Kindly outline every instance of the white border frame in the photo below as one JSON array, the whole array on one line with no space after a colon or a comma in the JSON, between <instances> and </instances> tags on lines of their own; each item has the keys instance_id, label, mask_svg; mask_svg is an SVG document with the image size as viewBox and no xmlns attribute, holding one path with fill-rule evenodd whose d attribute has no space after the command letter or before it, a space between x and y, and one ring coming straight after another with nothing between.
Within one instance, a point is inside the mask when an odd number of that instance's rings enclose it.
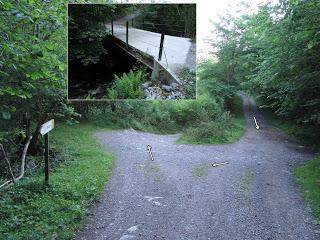
<instances>
[{"instance_id":1,"label":"white border frame","mask_svg":"<svg viewBox=\"0 0 320 240\"><path fill-rule=\"evenodd\" d=\"M66 35L67 41L67 54L66 58L67 62L67 90L66 88L67 94L67 101L72 102L83 102L81 101L88 102L108 102L113 101L111 102L120 101L163 101L167 102L168 101L172 102L179 101L197 101L198 99L198 69L197 48L197 44L198 40L197 33L197 24L198 26L197 17L197 4L196 0L193 2L183 3L185 2L153 2L153 1L149 3L132 0L129 1L131 2L126 2L104 3L71 3L67 2L67 37ZM68 92L69 86L69 54L68 50L69 46L69 35L68 31L69 27L68 23L69 13L69 5L83 5L86 4L102 5L113 4L121 5L136 4L168 4L166 5L173 4L194 4L196 8L196 51L195 49L196 54L195 59L196 57L196 67L195 74L196 82L195 86L196 94L194 99L69 99L69 90Z\"/></svg>"}]
</instances>

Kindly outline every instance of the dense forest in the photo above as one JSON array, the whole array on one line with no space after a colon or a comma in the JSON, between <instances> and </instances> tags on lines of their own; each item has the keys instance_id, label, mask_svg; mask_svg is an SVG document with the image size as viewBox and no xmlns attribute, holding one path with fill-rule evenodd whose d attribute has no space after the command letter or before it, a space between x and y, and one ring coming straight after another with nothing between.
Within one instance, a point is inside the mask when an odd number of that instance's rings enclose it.
<instances>
[{"instance_id":1,"label":"dense forest","mask_svg":"<svg viewBox=\"0 0 320 240\"><path fill-rule=\"evenodd\" d=\"M119 18L132 11L135 10L134 5L120 5L112 4L104 5L82 4L84 5L71 4L68 8L68 17L69 25L68 32L69 40L68 38L69 50L69 61L78 60L85 66L91 63L97 63L101 57L106 52L103 46L103 41L106 36L112 34L105 30L105 23L109 22L113 19Z\"/></svg>"},{"instance_id":2,"label":"dense forest","mask_svg":"<svg viewBox=\"0 0 320 240\"><path fill-rule=\"evenodd\" d=\"M150 31L163 33L174 36L186 37L191 38L195 40L196 34L196 4L148 4L143 7L138 8L139 14L133 21L134 27L136 27Z\"/></svg>"},{"instance_id":3,"label":"dense forest","mask_svg":"<svg viewBox=\"0 0 320 240\"><path fill-rule=\"evenodd\" d=\"M190 143L215 143L232 142L241 137L244 131L244 121L241 111L241 101L237 94L239 90L244 90L256 97L262 108L272 112L279 118L290 123L292 131L304 140L314 143L320 136L320 4L319 0L282 0L277 4L260 6L259 11L253 14L245 14L239 17L225 16L213 27L219 37L212 43L216 58L198 64L197 101L158 102L122 101L90 102L67 102L67 12L65 1L45 1L25 0L17 1L1 0L0 5L0 79L0 141L9 160L14 175L19 175L22 153L25 145L30 142L27 155L26 174L32 178L34 172L43 168L42 159L43 140L39 135L39 129L42 123L53 118L58 122L77 128L79 122L93 123L97 126L120 128L133 128L139 130L166 133L182 132L181 142ZM10 203L27 205L29 200L39 191L43 194L50 193L47 200L57 198L56 189L42 190L36 187L9 191L2 189L3 197L0 201L5 207L0 209L0 238L6 239L12 233L17 239L25 238L42 239L53 233L60 232L84 217L79 209L88 208L88 204L77 203L76 207L70 206L78 215L67 216L66 224L48 227L48 221L31 232L32 224L40 217L35 213L23 213L17 208L10 208ZM100 40L101 32L88 21L80 26L85 29L78 37L87 43L86 48L69 49L71 56L80 59L85 64L97 61L100 55ZM0 154L0 184L11 177L7 162L2 160L4 152ZM76 192L64 190L63 197L68 196L69 201L76 199L82 200ZM51 150L51 159L59 158L65 149L61 148ZM23 224L16 216L31 224L28 229L18 230ZM67 232L59 239L69 239L73 233ZM86 201L91 202L95 199L90 195ZM99 16L95 16L93 21L100 21ZM20 197L21 192L29 197ZM94 41L89 40L93 35ZM79 224L74 229L79 229Z\"/></svg>"}]
</instances>

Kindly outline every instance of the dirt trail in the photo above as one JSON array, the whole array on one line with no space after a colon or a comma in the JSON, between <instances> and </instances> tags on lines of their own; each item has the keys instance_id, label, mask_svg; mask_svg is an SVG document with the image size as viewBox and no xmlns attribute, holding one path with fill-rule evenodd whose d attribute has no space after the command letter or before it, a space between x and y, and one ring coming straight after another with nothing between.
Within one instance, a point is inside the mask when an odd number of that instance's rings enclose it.
<instances>
[{"instance_id":1,"label":"dirt trail","mask_svg":"<svg viewBox=\"0 0 320 240\"><path fill-rule=\"evenodd\" d=\"M114 152L116 157L116 165L113 175L107 185L103 196L93 211L90 221L84 230L76 239L122 239L228 239L320 239L320 226L312 216L295 183L292 171L295 164L311 159L314 155L275 128L270 127L256 109L254 101L247 96L243 96L245 113L247 121L247 130L245 136L237 143L225 145L181 145L174 143L179 135L158 135L128 130L97 133L97 137L108 150ZM153 147L154 162L150 161L147 149L148 144ZM215 161L220 162L229 161L227 165L216 167L210 165ZM257 131L254 126L253 116L256 116L261 129Z\"/></svg>"}]
</instances>

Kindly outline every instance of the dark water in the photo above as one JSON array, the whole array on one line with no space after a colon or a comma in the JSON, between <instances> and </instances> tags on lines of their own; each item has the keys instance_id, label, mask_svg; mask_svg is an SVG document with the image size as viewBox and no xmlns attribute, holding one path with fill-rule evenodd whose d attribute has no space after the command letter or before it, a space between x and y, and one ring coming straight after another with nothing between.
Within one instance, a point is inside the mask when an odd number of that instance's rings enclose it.
<instances>
[{"instance_id":1,"label":"dark water","mask_svg":"<svg viewBox=\"0 0 320 240\"><path fill-rule=\"evenodd\" d=\"M68 99L75 99L86 98L89 93L91 97L96 98L102 98L105 94L107 88L110 87L115 78L115 75L121 76L124 73L128 73L132 68L138 64L137 60L120 48L114 44L112 38L106 38L104 42L104 47L108 53L103 55L98 63L84 66L80 62L73 62L69 63L68 76Z\"/></svg>"}]
</instances>

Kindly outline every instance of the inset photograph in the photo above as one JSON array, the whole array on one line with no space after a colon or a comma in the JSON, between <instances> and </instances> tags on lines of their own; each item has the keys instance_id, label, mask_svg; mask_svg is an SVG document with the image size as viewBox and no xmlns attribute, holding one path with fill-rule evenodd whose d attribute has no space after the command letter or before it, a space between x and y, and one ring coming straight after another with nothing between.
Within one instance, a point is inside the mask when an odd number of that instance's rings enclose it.
<instances>
[{"instance_id":1,"label":"inset photograph","mask_svg":"<svg viewBox=\"0 0 320 240\"><path fill-rule=\"evenodd\" d=\"M92 100L125 99L165 100L196 99L196 4L68 4L68 100Z\"/></svg>"}]
</instances>

